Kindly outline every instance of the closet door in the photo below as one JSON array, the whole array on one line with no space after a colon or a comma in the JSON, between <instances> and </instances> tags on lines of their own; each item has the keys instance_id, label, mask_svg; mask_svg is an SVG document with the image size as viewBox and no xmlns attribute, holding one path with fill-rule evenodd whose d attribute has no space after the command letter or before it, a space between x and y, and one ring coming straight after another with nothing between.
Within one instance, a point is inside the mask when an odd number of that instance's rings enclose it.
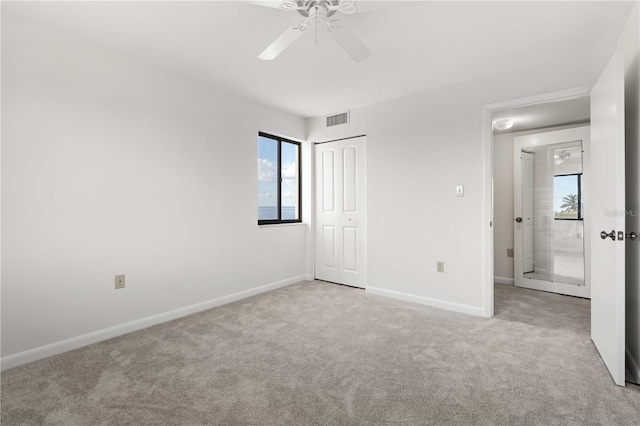
<instances>
[{"instance_id":1,"label":"closet door","mask_svg":"<svg viewBox=\"0 0 640 426\"><path fill-rule=\"evenodd\" d=\"M348 139L316 145L316 191L315 244L315 275L317 279L364 288L366 284L366 154L365 137Z\"/></svg>"}]
</instances>

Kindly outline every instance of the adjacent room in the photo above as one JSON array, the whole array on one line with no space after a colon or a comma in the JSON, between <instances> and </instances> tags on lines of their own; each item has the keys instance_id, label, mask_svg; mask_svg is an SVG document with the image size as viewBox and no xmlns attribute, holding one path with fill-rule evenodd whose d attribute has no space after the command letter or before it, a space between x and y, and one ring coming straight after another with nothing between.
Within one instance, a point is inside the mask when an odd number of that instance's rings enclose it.
<instances>
[{"instance_id":1,"label":"adjacent room","mask_svg":"<svg viewBox=\"0 0 640 426\"><path fill-rule=\"evenodd\" d=\"M230 1L1 1L1 422L6 425L405 424L640 424L640 5L637 0L549 2L509 1L236 0Z\"/></svg>"}]
</instances>

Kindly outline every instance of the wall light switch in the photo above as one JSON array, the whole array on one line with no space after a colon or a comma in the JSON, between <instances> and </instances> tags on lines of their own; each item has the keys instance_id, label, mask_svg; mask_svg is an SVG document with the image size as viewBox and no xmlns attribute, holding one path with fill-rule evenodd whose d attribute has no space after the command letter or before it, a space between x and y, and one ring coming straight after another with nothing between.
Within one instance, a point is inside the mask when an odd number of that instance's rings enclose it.
<instances>
[{"instance_id":1,"label":"wall light switch","mask_svg":"<svg viewBox=\"0 0 640 426\"><path fill-rule=\"evenodd\" d=\"M460 185L458 186L456 186L456 196L459 197L463 197L464 195L464 186Z\"/></svg>"},{"instance_id":2,"label":"wall light switch","mask_svg":"<svg viewBox=\"0 0 640 426\"><path fill-rule=\"evenodd\" d=\"M444 272L444 262L440 261L438 261L437 264L437 272Z\"/></svg>"},{"instance_id":3,"label":"wall light switch","mask_svg":"<svg viewBox=\"0 0 640 426\"><path fill-rule=\"evenodd\" d=\"M116 275L115 278L115 289L120 289L125 287L125 275L123 274L121 275Z\"/></svg>"}]
</instances>

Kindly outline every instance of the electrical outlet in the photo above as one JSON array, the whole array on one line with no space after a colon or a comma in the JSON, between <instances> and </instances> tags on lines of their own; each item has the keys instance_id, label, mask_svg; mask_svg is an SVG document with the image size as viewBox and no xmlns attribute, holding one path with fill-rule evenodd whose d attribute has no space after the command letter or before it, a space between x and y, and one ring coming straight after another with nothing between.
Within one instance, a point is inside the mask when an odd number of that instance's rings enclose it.
<instances>
[{"instance_id":1,"label":"electrical outlet","mask_svg":"<svg viewBox=\"0 0 640 426\"><path fill-rule=\"evenodd\" d=\"M514 253L513 249L509 248L507 250L507 256L508 258L512 258L514 257Z\"/></svg>"},{"instance_id":2,"label":"electrical outlet","mask_svg":"<svg viewBox=\"0 0 640 426\"><path fill-rule=\"evenodd\" d=\"M123 274L121 275L116 275L115 278L115 289L120 289L125 288L125 275Z\"/></svg>"},{"instance_id":3,"label":"electrical outlet","mask_svg":"<svg viewBox=\"0 0 640 426\"><path fill-rule=\"evenodd\" d=\"M441 261L437 261L437 272L444 272L444 262Z\"/></svg>"}]
</instances>

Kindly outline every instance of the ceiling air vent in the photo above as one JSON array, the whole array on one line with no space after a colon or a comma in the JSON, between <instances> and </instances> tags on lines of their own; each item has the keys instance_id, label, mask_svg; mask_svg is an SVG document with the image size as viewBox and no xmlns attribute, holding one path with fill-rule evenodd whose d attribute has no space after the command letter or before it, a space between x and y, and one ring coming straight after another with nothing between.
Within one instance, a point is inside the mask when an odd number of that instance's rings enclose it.
<instances>
[{"instance_id":1,"label":"ceiling air vent","mask_svg":"<svg viewBox=\"0 0 640 426\"><path fill-rule=\"evenodd\" d=\"M327 117L326 122L326 127L329 127L343 124L347 124L349 121L349 111L337 114L330 116Z\"/></svg>"}]
</instances>

